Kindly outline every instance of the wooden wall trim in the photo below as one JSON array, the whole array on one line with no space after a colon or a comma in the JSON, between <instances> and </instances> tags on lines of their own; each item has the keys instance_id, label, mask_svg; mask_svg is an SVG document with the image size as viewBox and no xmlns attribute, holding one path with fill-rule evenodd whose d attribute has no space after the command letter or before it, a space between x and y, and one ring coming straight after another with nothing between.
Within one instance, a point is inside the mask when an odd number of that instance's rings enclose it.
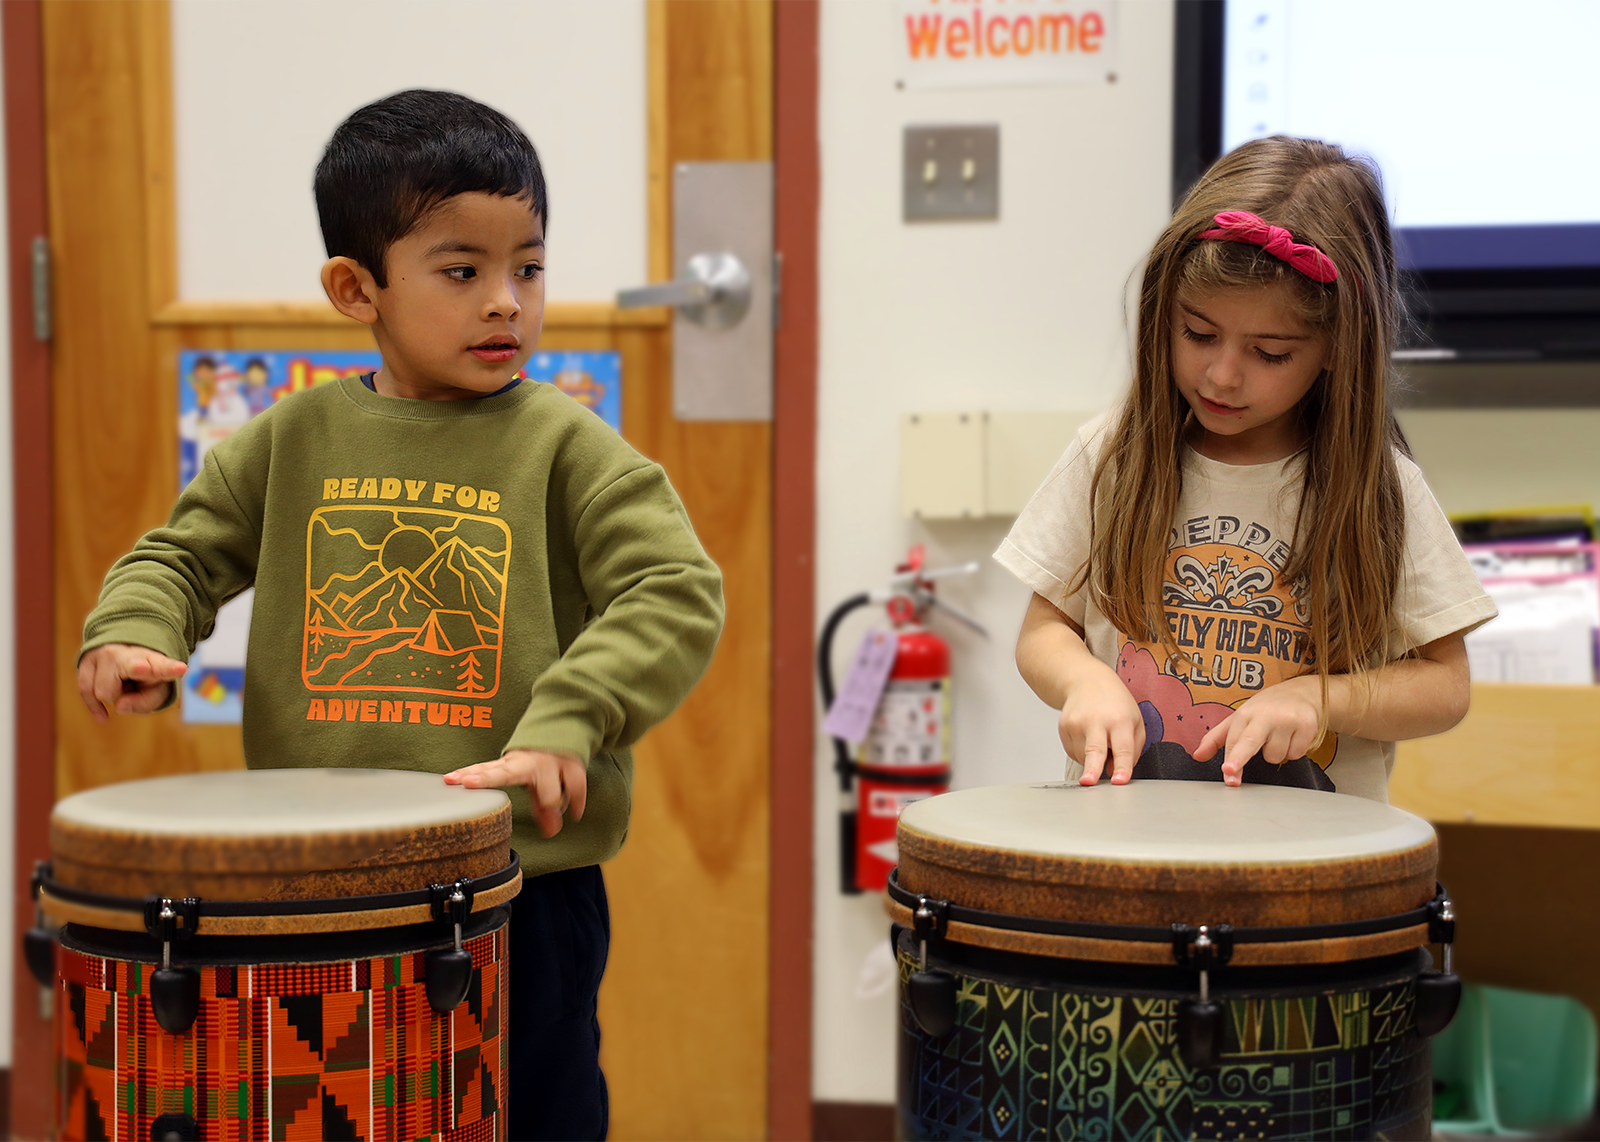
<instances>
[{"instance_id":1,"label":"wooden wall trim","mask_svg":"<svg viewBox=\"0 0 1600 1142\"><path fill-rule=\"evenodd\" d=\"M13 0L0 6L3 41L13 472L15 598L11 602L16 643L12 677L16 699L13 915L16 938L34 921L27 887L34 860L48 857L48 816L55 799L53 604L54 584L50 348L32 335L31 243L48 232L40 4L37 0ZM39 990L14 943L13 1001L13 1051L10 1138L44 1138L50 1133L52 1082L50 1024L39 1016Z\"/></svg>"},{"instance_id":2,"label":"wooden wall trim","mask_svg":"<svg viewBox=\"0 0 1600 1142\"><path fill-rule=\"evenodd\" d=\"M172 36L169 0L148 0L136 6L139 78L142 177L144 182L147 289L153 313L178 299L175 131L172 73Z\"/></svg>"},{"instance_id":3,"label":"wooden wall trim","mask_svg":"<svg viewBox=\"0 0 1600 1142\"><path fill-rule=\"evenodd\" d=\"M152 324L158 326L325 326L352 328L357 324L341 314L325 301L308 300L300 302L244 301L172 301L152 313ZM623 309L604 302L552 302L545 307L544 330L635 328L656 328L670 325L671 311L663 308Z\"/></svg>"},{"instance_id":4,"label":"wooden wall trim","mask_svg":"<svg viewBox=\"0 0 1600 1142\"><path fill-rule=\"evenodd\" d=\"M776 246L782 258L782 314L775 340L773 712L770 961L769 1138L810 1139L813 1127L811 1095L812 1001L814 707L812 671L814 629L818 322L818 238L820 175L818 123L818 1L786 0L776 5L774 34L776 191Z\"/></svg>"}]
</instances>

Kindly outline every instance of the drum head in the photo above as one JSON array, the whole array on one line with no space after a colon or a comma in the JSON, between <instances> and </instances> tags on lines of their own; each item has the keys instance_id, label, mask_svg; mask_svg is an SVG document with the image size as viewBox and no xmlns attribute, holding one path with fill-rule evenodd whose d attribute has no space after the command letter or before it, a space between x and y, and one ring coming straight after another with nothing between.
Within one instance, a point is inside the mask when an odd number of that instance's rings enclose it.
<instances>
[{"instance_id":1,"label":"drum head","mask_svg":"<svg viewBox=\"0 0 1600 1142\"><path fill-rule=\"evenodd\" d=\"M411 890L499 871L509 863L510 801L500 790L471 790L446 785L438 774L350 768L231 771L169 777L110 785L65 798L53 809L51 827L55 879L65 886L117 896L161 895L219 900L280 900L326 898Z\"/></svg>"},{"instance_id":2,"label":"drum head","mask_svg":"<svg viewBox=\"0 0 1600 1142\"><path fill-rule=\"evenodd\" d=\"M1418 817L1368 799L1303 789L1256 785L1233 787L1211 782L1141 781L1122 786L1061 784L991 787L954 792L908 805L899 822L900 884L909 891L987 911L1052 919L1147 925L1228 923L1238 926L1325 924L1397 914L1420 906L1434 896L1437 849L1433 828Z\"/></svg>"}]
</instances>

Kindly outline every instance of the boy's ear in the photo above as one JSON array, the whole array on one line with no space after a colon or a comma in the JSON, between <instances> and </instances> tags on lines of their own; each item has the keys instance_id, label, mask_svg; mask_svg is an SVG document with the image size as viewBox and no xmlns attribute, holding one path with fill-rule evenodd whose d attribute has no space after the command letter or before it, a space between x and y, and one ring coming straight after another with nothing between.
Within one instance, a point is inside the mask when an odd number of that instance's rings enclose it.
<instances>
[{"instance_id":1,"label":"boy's ear","mask_svg":"<svg viewBox=\"0 0 1600 1142\"><path fill-rule=\"evenodd\" d=\"M380 317L374 301L379 291L370 272L354 259L342 255L328 260L321 270L321 282L328 299L340 313L364 324L374 325Z\"/></svg>"}]
</instances>

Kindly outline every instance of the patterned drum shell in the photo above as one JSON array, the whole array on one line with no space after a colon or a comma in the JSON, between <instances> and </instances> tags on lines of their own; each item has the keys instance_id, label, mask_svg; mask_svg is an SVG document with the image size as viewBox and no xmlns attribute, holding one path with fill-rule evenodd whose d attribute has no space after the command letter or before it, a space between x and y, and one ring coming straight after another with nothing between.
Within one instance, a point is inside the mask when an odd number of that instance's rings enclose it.
<instances>
[{"instance_id":1,"label":"patterned drum shell","mask_svg":"<svg viewBox=\"0 0 1600 1142\"><path fill-rule=\"evenodd\" d=\"M63 932L56 985L57 1124L60 1139L148 1139L193 1124L207 1140L369 1139L390 1142L422 1138L461 1142L492 1142L506 1137L508 909L477 912L463 935L473 968L466 1000L446 1016L430 1007L423 982L425 952L454 942L434 924L335 937L198 937L185 948L184 962L200 972L200 1012L190 1032L173 1036L156 1025L149 997L150 977L158 962L144 938L69 925Z\"/></svg>"},{"instance_id":2,"label":"patterned drum shell","mask_svg":"<svg viewBox=\"0 0 1600 1142\"><path fill-rule=\"evenodd\" d=\"M1021 956L948 943L928 956L928 967L956 977L956 1027L942 1039L926 1035L909 1008L907 981L919 965L919 944L902 929L897 944L901 990L898 1074L899 1138L924 1139L1427 1139L1430 1135L1432 1091L1431 1041L1414 1033L1415 978L1429 961L1423 950L1348 965L1246 969L1218 972L1212 994L1224 1007L1224 1047L1219 1066L1198 1070L1187 1067L1176 1043L1177 1004L1193 997L1192 972Z\"/></svg>"}]
</instances>

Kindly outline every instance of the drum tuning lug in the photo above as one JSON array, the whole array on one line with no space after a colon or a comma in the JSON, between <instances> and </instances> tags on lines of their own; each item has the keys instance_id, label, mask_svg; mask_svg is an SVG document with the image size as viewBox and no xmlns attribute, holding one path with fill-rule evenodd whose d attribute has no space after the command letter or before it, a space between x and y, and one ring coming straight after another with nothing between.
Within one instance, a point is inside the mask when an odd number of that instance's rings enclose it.
<instances>
[{"instance_id":1,"label":"drum tuning lug","mask_svg":"<svg viewBox=\"0 0 1600 1142\"><path fill-rule=\"evenodd\" d=\"M154 1142L194 1142L200 1138L199 1125L193 1117L180 1113L169 1112L157 1116L152 1123L151 1137Z\"/></svg>"},{"instance_id":2,"label":"drum tuning lug","mask_svg":"<svg viewBox=\"0 0 1600 1142\"><path fill-rule=\"evenodd\" d=\"M24 933L24 947L25 959L31 973L41 987L53 987L55 974L55 939L51 932L38 922Z\"/></svg>"},{"instance_id":3,"label":"drum tuning lug","mask_svg":"<svg viewBox=\"0 0 1600 1142\"><path fill-rule=\"evenodd\" d=\"M1430 1038L1440 1033L1451 1023L1461 1001L1462 985L1459 977L1450 971L1448 961L1444 971L1430 969L1421 973L1416 982L1415 1029L1420 1036Z\"/></svg>"},{"instance_id":4,"label":"drum tuning lug","mask_svg":"<svg viewBox=\"0 0 1600 1142\"><path fill-rule=\"evenodd\" d=\"M1203 997L1199 1000L1182 1000L1178 1005L1176 1024L1177 1039L1180 1056L1191 1071L1207 1069L1218 1065L1222 1057L1224 1024L1222 1004Z\"/></svg>"},{"instance_id":5,"label":"drum tuning lug","mask_svg":"<svg viewBox=\"0 0 1600 1142\"><path fill-rule=\"evenodd\" d=\"M916 899L916 907L913 913L913 930L918 939L925 942L930 939L942 937L946 930L950 905L948 901L934 900L920 893Z\"/></svg>"},{"instance_id":6,"label":"drum tuning lug","mask_svg":"<svg viewBox=\"0 0 1600 1142\"><path fill-rule=\"evenodd\" d=\"M454 948L429 950L425 958L425 990L430 1006L441 1015L451 1013L466 997L472 980L473 966L471 953L458 945Z\"/></svg>"},{"instance_id":7,"label":"drum tuning lug","mask_svg":"<svg viewBox=\"0 0 1600 1142\"><path fill-rule=\"evenodd\" d=\"M926 970L924 959L924 969L911 974L908 981L908 999L914 1019L925 1034L934 1039L941 1039L948 1035L955 1026L957 1009L957 989L954 977L944 972Z\"/></svg>"},{"instance_id":8,"label":"drum tuning lug","mask_svg":"<svg viewBox=\"0 0 1600 1142\"><path fill-rule=\"evenodd\" d=\"M36 860L32 880L32 895L35 913L33 926L24 933L23 942L25 960L31 973L42 988L53 988L55 980L55 932L47 925L44 911L39 901L39 892L43 879L49 875L49 862Z\"/></svg>"},{"instance_id":9,"label":"drum tuning lug","mask_svg":"<svg viewBox=\"0 0 1600 1142\"><path fill-rule=\"evenodd\" d=\"M150 973L150 993L151 1007L157 1023L163 1030L175 1035L185 1034L190 1030L197 1016L200 997L200 977L198 971L190 967L173 968L168 964Z\"/></svg>"},{"instance_id":10,"label":"drum tuning lug","mask_svg":"<svg viewBox=\"0 0 1600 1142\"><path fill-rule=\"evenodd\" d=\"M153 894L145 900L144 920L146 931L152 938L167 944L186 941L196 934L199 921L199 900L193 897L176 900Z\"/></svg>"},{"instance_id":11,"label":"drum tuning lug","mask_svg":"<svg viewBox=\"0 0 1600 1142\"><path fill-rule=\"evenodd\" d=\"M449 919L458 926L464 924L471 912L475 893L471 880L463 878L451 884L433 884L429 886L432 914L435 920Z\"/></svg>"}]
</instances>

